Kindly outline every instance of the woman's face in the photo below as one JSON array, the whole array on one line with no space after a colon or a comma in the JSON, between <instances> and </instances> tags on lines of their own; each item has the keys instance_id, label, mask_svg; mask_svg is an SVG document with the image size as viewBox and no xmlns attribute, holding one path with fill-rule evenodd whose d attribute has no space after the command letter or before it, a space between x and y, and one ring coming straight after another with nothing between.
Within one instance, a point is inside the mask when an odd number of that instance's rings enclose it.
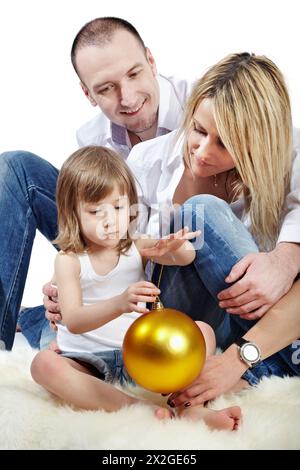
<instances>
[{"instance_id":1,"label":"woman's face","mask_svg":"<svg viewBox=\"0 0 300 470\"><path fill-rule=\"evenodd\" d=\"M195 111L193 118L192 127L188 139L188 147L190 155L193 173L197 176L202 177L207 177L233 169L235 165L231 156L224 146L218 134L218 133L213 115L213 103L211 99L205 98L198 106Z\"/></svg>"}]
</instances>

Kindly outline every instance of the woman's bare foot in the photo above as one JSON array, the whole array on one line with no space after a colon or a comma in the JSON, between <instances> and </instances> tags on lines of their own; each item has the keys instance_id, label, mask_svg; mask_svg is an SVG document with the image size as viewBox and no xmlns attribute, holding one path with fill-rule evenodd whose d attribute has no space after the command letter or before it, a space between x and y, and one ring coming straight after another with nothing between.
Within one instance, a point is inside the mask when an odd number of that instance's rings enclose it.
<instances>
[{"instance_id":1,"label":"woman's bare foot","mask_svg":"<svg viewBox=\"0 0 300 470\"><path fill-rule=\"evenodd\" d=\"M230 407L222 410L214 410L201 406L195 406L187 409L183 409L180 413L180 416L186 418L190 419L194 421L203 420L211 429L228 430L233 431L238 429L241 418L241 410L239 406Z\"/></svg>"}]
</instances>

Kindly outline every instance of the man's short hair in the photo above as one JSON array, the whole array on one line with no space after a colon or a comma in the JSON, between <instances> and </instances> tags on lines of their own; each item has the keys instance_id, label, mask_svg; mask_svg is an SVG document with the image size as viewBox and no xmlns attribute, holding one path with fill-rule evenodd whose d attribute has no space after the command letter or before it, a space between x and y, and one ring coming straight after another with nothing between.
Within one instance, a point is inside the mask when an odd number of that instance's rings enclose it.
<instances>
[{"instance_id":1,"label":"man's short hair","mask_svg":"<svg viewBox=\"0 0 300 470\"><path fill-rule=\"evenodd\" d=\"M133 35L141 46L144 51L147 49L140 35L134 26L126 20L115 17L101 17L93 20L84 25L77 34L73 42L71 53L71 60L77 75L79 75L76 64L76 55L78 50L87 46L97 46L102 47L111 42L113 36L117 30L123 30L127 31Z\"/></svg>"}]
</instances>

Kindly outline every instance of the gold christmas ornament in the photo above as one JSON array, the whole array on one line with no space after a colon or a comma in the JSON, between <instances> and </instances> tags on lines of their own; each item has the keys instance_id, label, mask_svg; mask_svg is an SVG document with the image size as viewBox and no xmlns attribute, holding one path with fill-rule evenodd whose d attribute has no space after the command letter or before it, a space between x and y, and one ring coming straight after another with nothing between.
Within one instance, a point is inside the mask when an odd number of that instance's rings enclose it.
<instances>
[{"instance_id":1,"label":"gold christmas ornament","mask_svg":"<svg viewBox=\"0 0 300 470\"><path fill-rule=\"evenodd\" d=\"M123 346L123 358L125 366L130 375L136 383L148 390L159 393L170 393L178 391L186 387L194 381L199 374L205 362L206 352L205 341L201 331L194 321L185 314L176 310L163 307L161 303L157 302L152 311L138 318L130 327L125 336Z\"/></svg>"}]
</instances>

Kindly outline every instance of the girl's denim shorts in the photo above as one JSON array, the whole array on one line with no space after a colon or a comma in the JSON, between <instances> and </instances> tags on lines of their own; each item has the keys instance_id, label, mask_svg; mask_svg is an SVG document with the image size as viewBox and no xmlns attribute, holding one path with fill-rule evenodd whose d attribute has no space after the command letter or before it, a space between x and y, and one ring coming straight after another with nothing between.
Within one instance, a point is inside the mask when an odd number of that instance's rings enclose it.
<instances>
[{"instance_id":1,"label":"girl's denim shorts","mask_svg":"<svg viewBox=\"0 0 300 470\"><path fill-rule=\"evenodd\" d=\"M95 375L107 383L118 383L123 386L128 385L135 385L134 381L130 377L123 363L122 352L119 348L115 350L108 350L88 353L68 352L62 351L60 355L77 361L78 362L85 364L95 370Z\"/></svg>"}]
</instances>

